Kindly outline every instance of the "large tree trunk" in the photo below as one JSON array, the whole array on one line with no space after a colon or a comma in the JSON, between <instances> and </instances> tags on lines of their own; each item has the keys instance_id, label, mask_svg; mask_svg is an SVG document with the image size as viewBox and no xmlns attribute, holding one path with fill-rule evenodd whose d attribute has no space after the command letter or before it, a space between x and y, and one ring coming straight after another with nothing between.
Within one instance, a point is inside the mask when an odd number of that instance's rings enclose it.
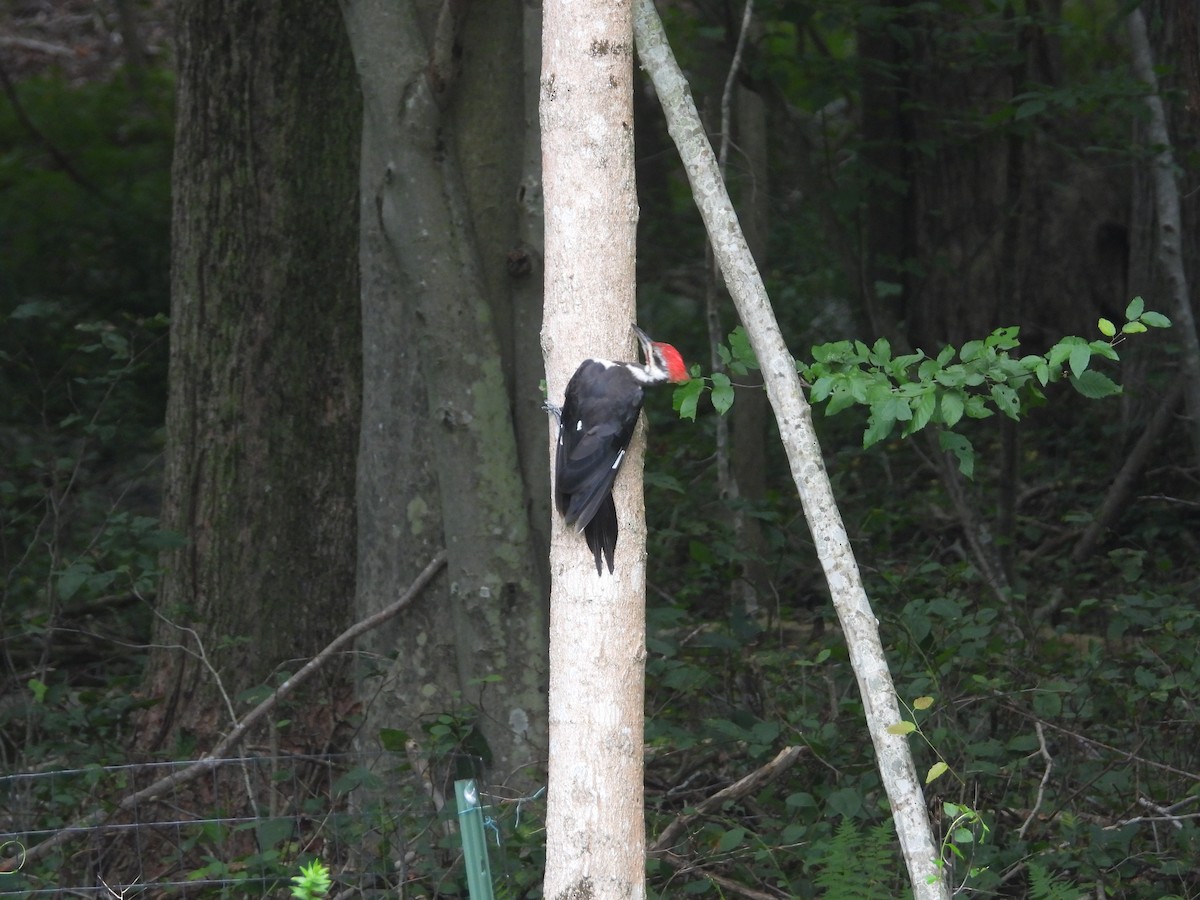
<instances>
[{"instance_id":1,"label":"large tree trunk","mask_svg":"<svg viewBox=\"0 0 1200 900\"><path fill-rule=\"evenodd\" d=\"M352 60L333 3L263 3L256 0L206 0L178 6L178 103L173 185L171 354L163 522L187 542L167 555L147 679L149 693L163 701L146 715L139 743L152 749L183 733L203 745L230 724L228 699L316 652L347 623L354 589L354 475L359 407L359 336L355 217L356 161L359 121ZM291 713L290 739L296 746L320 747L329 741L327 710L301 702Z\"/></svg>"},{"instance_id":2,"label":"large tree trunk","mask_svg":"<svg viewBox=\"0 0 1200 900\"><path fill-rule=\"evenodd\" d=\"M442 544L448 551L447 577L399 623L368 636L359 646L371 664L362 695L371 699L362 739L370 747L383 728L398 729L421 744L423 725L449 713L482 740L460 750L483 758L490 780L533 784L546 753L545 678L545 590L531 529L512 413L513 403L537 403L537 380L522 366L523 381L509 393L509 380L519 368L505 363L501 347L518 343L509 322L507 251L517 244L518 185L525 131L520 106L521 22L518 8L490 12L478 23L459 21L460 6L410 1L345 3L343 10L357 62L364 102L361 172L361 251L365 378L359 471L360 553L357 609L364 616L389 604ZM545 418L534 421L544 441Z\"/></svg>"},{"instance_id":3,"label":"large tree trunk","mask_svg":"<svg viewBox=\"0 0 1200 900\"><path fill-rule=\"evenodd\" d=\"M550 900L581 898L633 900L645 896L645 837L643 799L643 729L645 641L645 525L642 493L643 433L639 427L613 491L620 523L615 574L598 574L583 538L555 515L551 551L552 588L550 634L550 756L547 816L547 863L543 894ZM635 351L630 324L635 316L635 253L638 210L633 168L632 23L629 5L604 2L569 3L556 0L545 5L540 111L545 194L546 308L542 337L546 357L548 394L560 403L569 378L583 358L633 359Z\"/></svg>"}]
</instances>

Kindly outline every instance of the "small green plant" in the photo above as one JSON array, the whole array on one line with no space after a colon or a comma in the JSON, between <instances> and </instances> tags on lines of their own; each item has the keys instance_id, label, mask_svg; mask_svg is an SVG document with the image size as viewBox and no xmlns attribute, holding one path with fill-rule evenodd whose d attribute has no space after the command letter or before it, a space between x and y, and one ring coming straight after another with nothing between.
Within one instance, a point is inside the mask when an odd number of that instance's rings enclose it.
<instances>
[{"instance_id":1,"label":"small green plant","mask_svg":"<svg viewBox=\"0 0 1200 900\"><path fill-rule=\"evenodd\" d=\"M939 761L933 764L928 771L925 778L925 784L929 784L951 769L941 754L916 722L914 710L924 711L930 708L935 702L932 696L923 696L915 699L911 709L905 705L912 719L903 720L886 728L888 733L901 736L913 733L918 734L934 752L939 757Z\"/></svg>"},{"instance_id":2,"label":"small green plant","mask_svg":"<svg viewBox=\"0 0 1200 900\"><path fill-rule=\"evenodd\" d=\"M1082 900L1087 896L1072 885L1059 880L1042 864L1036 861L1030 861L1027 866L1029 877L1029 897L1033 900Z\"/></svg>"},{"instance_id":3,"label":"small green plant","mask_svg":"<svg viewBox=\"0 0 1200 900\"><path fill-rule=\"evenodd\" d=\"M941 845L941 855L937 865L943 869L955 860L964 863L969 863L966 851L985 842L990 830L979 812L965 805L948 802L943 802L943 812L949 821ZM970 865L965 878L974 878L985 872L987 867L981 867Z\"/></svg>"},{"instance_id":4,"label":"small green plant","mask_svg":"<svg viewBox=\"0 0 1200 900\"><path fill-rule=\"evenodd\" d=\"M885 882L887 873L895 868L895 834L891 821L885 821L870 827L862 827L850 818L843 818L833 837L824 843L813 882L825 897L853 897L865 900L896 896L895 885Z\"/></svg>"},{"instance_id":5,"label":"small green plant","mask_svg":"<svg viewBox=\"0 0 1200 900\"><path fill-rule=\"evenodd\" d=\"M300 866L300 874L292 877L293 886L291 890L291 896L300 900L317 900L326 896L331 886L331 880L328 868L319 859L314 859L307 865Z\"/></svg>"}]
</instances>

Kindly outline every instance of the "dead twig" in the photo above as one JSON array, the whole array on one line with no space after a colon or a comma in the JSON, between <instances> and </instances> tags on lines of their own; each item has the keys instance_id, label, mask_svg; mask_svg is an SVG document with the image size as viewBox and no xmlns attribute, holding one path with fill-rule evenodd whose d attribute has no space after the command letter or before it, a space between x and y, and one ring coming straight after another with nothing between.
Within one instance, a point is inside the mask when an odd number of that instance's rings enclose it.
<instances>
[{"instance_id":1,"label":"dead twig","mask_svg":"<svg viewBox=\"0 0 1200 900\"><path fill-rule=\"evenodd\" d=\"M738 800L752 793L773 780L793 765L803 751L804 747L792 746L781 750L774 759L739 780L702 801L689 811L679 814L660 834L647 851L649 857L662 857L682 836L692 822L712 811L718 809L727 801Z\"/></svg>"},{"instance_id":2,"label":"dead twig","mask_svg":"<svg viewBox=\"0 0 1200 900\"><path fill-rule=\"evenodd\" d=\"M1029 812L1018 832L1018 838L1024 839L1026 832L1036 816L1044 801L1045 789L1054 766L1053 760L1047 747L1043 724L1039 721L1034 723L1039 743L1039 753L1045 761L1046 765L1039 785L1035 802L1033 807Z\"/></svg>"}]
</instances>

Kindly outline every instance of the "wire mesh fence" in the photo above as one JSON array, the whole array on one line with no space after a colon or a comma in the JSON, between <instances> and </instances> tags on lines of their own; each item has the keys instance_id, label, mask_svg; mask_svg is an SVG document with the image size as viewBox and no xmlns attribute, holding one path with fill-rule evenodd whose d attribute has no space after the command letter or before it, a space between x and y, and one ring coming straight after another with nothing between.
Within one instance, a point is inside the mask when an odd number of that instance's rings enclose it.
<instances>
[{"instance_id":1,"label":"wire mesh fence","mask_svg":"<svg viewBox=\"0 0 1200 900\"><path fill-rule=\"evenodd\" d=\"M96 766L0 776L0 856L17 869L0 875L0 897L232 898L289 897L290 878L306 860L321 859L335 875L334 897L401 896L410 863L449 845L448 809L439 817L426 802L396 803L397 795L413 797L413 791L395 791L397 778L411 785L403 755L381 752L316 756L250 756L221 760L204 774L171 787L165 794L124 812L117 807L120 800L193 763L185 761ZM43 857L25 862L26 851L67 828L69 838ZM73 828L70 823L94 809L108 812L100 824Z\"/></svg>"}]
</instances>

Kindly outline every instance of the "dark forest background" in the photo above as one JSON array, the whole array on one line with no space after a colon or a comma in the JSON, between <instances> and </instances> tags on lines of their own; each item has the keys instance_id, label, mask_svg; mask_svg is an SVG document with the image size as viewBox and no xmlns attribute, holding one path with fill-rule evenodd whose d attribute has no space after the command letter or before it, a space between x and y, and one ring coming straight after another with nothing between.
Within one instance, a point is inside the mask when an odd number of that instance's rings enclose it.
<instances>
[{"instance_id":1,"label":"dark forest background","mask_svg":"<svg viewBox=\"0 0 1200 900\"><path fill-rule=\"evenodd\" d=\"M6 3L0 12L0 771L16 774L190 758L211 749L233 720L346 627L395 595L467 518L453 503L436 431L392 427L376 446L363 424L386 406L407 423L446 413L432 378L447 358L419 357L380 393L380 333L371 235L358 227L360 120L370 105L336 4L289 15L247 3ZM1120 341L1120 365L1099 366L1124 392L1094 401L1056 384L1017 421L998 415L958 424L977 452L971 479L925 435L863 445L866 410L817 415L824 451L904 703L913 705L917 764L950 766L927 794L957 886L984 896L1200 898L1200 457L1185 400L1188 344L1177 323ZM934 354L1018 325L1023 353L1041 353L1066 335L1098 339L1101 316L1121 325L1131 299L1178 319L1161 256L1144 83L1133 74L1126 17L1135 5L1145 15L1174 157L1187 284L1200 279L1200 18L1190 2L774 0L757 4L733 78L743 7L719 2L659 5L715 144L726 140L727 177L793 354L806 363L814 345L848 338ZM737 402L723 419L703 400L694 422L678 417L668 395L649 397L647 775L651 889L659 896L896 897L904 888L846 650L754 372L735 375ZM507 632L475 667L454 659L436 603L403 615L282 710L252 746L276 754L395 753L386 788L349 763L350 783L382 794L391 819L358 842L405 864L377 872L379 887L403 883L413 896L465 896L465 881L430 785L476 763L495 791L499 867L509 896L541 896L537 752L504 746L490 702L513 685L536 694L544 613L547 498L537 375L538 259L514 207L528 116L489 117L500 96L521 107L520 75L500 75L529 22L475 8L459 39L465 67L441 126L453 137L495 327L486 340L425 315L403 338L445 352L466 342L485 357L509 418L523 543L505 559L504 589L493 596ZM737 322L707 261L704 234L651 91L644 83L637 97L640 322L711 375ZM146 885L165 873L285 880L314 848L296 835L259 830L246 846L205 837L139 858ZM93 781L32 797L9 782L0 789L0 833L56 827L120 794ZM654 844L668 823L795 743L805 751L769 788L694 816L669 847ZM86 854L62 853L8 878L25 891L83 875ZM439 607L450 610L471 571L453 561ZM370 446L404 486L363 475ZM412 527L393 566L387 515ZM424 492L437 482L440 512L426 519ZM491 491L483 463L466 491Z\"/></svg>"}]
</instances>

